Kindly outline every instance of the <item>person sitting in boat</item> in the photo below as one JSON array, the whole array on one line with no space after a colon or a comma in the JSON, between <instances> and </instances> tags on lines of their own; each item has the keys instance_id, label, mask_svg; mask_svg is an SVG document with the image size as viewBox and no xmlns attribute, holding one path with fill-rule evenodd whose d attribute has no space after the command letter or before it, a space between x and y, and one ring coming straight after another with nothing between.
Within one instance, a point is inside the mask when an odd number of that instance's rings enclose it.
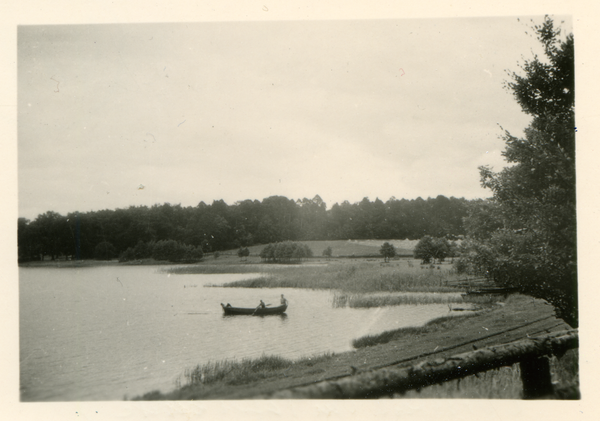
<instances>
[{"instance_id":1,"label":"person sitting in boat","mask_svg":"<svg viewBox=\"0 0 600 421\"><path fill-rule=\"evenodd\" d=\"M260 303L257 308L264 309L266 307L264 302L261 300L260 299Z\"/></svg>"},{"instance_id":2,"label":"person sitting in boat","mask_svg":"<svg viewBox=\"0 0 600 421\"><path fill-rule=\"evenodd\" d=\"M281 294L281 305L287 305L288 302L287 299L285 299L283 294Z\"/></svg>"}]
</instances>

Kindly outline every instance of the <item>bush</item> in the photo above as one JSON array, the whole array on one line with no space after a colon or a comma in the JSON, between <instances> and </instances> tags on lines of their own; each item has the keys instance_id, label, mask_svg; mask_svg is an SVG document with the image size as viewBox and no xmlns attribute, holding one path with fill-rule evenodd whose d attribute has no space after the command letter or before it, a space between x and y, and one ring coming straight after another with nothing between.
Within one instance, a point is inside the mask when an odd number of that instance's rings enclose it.
<instances>
[{"instance_id":1,"label":"bush","mask_svg":"<svg viewBox=\"0 0 600 421\"><path fill-rule=\"evenodd\" d=\"M103 241L96 246L94 250L94 258L97 260L110 260L116 257L117 253L115 247L111 243L107 241Z\"/></svg>"},{"instance_id":2,"label":"bush","mask_svg":"<svg viewBox=\"0 0 600 421\"><path fill-rule=\"evenodd\" d=\"M414 257L422 260L422 264L428 264L436 261L440 262L444 261L446 257L450 254L451 246L446 238L434 238L430 236L424 236L415 247L414 252Z\"/></svg>"},{"instance_id":3,"label":"bush","mask_svg":"<svg viewBox=\"0 0 600 421\"><path fill-rule=\"evenodd\" d=\"M306 244L287 241L281 243L269 244L261 251L260 256L264 261L275 263L289 263L293 261L298 262L305 258L313 257L313 252Z\"/></svg>"},{"instance_id":4,"label":"bush","mask_svg":"<svg viewBox=\"0 0 600 421\"><path fill-rule=\"evenodd\" d=\"M157 242L152 249L152 257L156 260L164 260L172 262L193 262L201 260L203 256L202 248L183 244L173 240L163 240Z\"/></svg>"},{"instance_id":5,"label":"bush","mask_svg":"<svg viewBox=\"0 0 600 421\"><path fill-rule=\"evenodd\" d=\"M148 258L152 257L154 242L152 242L146 243L140 240L136 245L133 251L134 251L135 257L137 259L141 259Z\"/></svg>"},{"instance_id":6,"label":"bush","mask_svg":"<svg viewBox=\"0 0 600 421\"><path fill-rule=\"evenodd\" d=\"M129 247L128 249L119 256L119 262L126 262L136 260L136 258L135 253L133 248Z\"/></svg>"}]
</instances>

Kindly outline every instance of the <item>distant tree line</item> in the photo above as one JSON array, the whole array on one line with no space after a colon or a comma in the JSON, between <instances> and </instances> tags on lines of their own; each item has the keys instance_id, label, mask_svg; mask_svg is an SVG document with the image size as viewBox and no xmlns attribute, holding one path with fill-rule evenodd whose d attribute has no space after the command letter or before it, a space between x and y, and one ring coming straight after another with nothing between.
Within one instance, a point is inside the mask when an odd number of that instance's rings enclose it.
<instances>
[{"instance_id":1,"label":"distant tree line","mask_svg":"<svg viewBox=\"0 0 600 421\"><path fill-rule=\"evenodd\" d=\"M152 241L147 243L141 241L134 247L127 248L119 257L119 261L124 262L139 260L147 258L152 258L156 260L185 263L192 263L200 261L203 257L203 252L201 247L181 243L174 240L162 240L157 242ZM117 257L116 249L111 255L107 255L103 258L96 253L94 258L105 260ZM110 244L107 241L100 244Z\"/></svg>"},{"instance_id":2,"label":"distant tree line","mask_svg":"<svg viewBox=\"0 0 600 421\"><path fill-rule=\"evenodd\" d=\"M273 196L261 200L247 200L228 205L221 199L208 205L201 201L196 207L184 207L167 203L150 206L133 206L123 209L71 213L64 215L51 211L41 214L32 221L20 217L18 221L18 252L20 261L55 259L61 256L69 256L75 259L114 258L128 252L126 257L133 256L134 250L143 251L141 244L152 245L171 240L177 244L189 246L206 253L264 244L289 241L357 239L384 239L397 238L418 239L426 235L435 237L456 236L464 234L462 219L466 216L471 202L463 198L439 196L435 198L406 200L392 198L385 202L378 199L371 201L367 198L354 204L344 201L329 208L318 195L312 199L292 200L282 196Z\"/></svg>"}]
</instances>

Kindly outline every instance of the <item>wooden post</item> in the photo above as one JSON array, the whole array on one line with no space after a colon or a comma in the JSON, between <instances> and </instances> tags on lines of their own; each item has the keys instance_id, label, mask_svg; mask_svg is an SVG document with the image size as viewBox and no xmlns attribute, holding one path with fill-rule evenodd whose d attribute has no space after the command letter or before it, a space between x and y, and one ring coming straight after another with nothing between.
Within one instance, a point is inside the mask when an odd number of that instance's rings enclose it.
<instances>
[{"instance_id":1,"label":"wooden post","mask_svg":"<svg viewBox=\"0 0 600 421\"><path fill-rule=\"evenodd\" d=\"M538 399L548 397L553 397L554 393L551 376L549 360L546 356L538 358L531 358L525 359L520 362L521 377L523 384L523 399Z\"/></svg>"}]
</instances>

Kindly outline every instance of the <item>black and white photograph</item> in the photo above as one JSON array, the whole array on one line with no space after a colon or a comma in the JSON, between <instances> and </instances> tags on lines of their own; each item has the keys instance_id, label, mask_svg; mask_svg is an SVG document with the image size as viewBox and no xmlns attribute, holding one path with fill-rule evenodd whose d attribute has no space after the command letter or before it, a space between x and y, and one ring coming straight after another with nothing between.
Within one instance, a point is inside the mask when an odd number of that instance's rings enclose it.
<instances>
[{"instance_id":1,"label":"black and white photograph","mask_svg":"<svg viewBox=\"0 0 600 421\"><path fill-rule=\"evenodd\" d=\"M579 337L577 183L576 57L580 42L572 14L540 14L403 18L250 20L20 24L16 28L16 161L18 190L16 232L18 272L18 398L20 403L293 400L430 401L581 401Z\"/></svg>"}]
</instances>

